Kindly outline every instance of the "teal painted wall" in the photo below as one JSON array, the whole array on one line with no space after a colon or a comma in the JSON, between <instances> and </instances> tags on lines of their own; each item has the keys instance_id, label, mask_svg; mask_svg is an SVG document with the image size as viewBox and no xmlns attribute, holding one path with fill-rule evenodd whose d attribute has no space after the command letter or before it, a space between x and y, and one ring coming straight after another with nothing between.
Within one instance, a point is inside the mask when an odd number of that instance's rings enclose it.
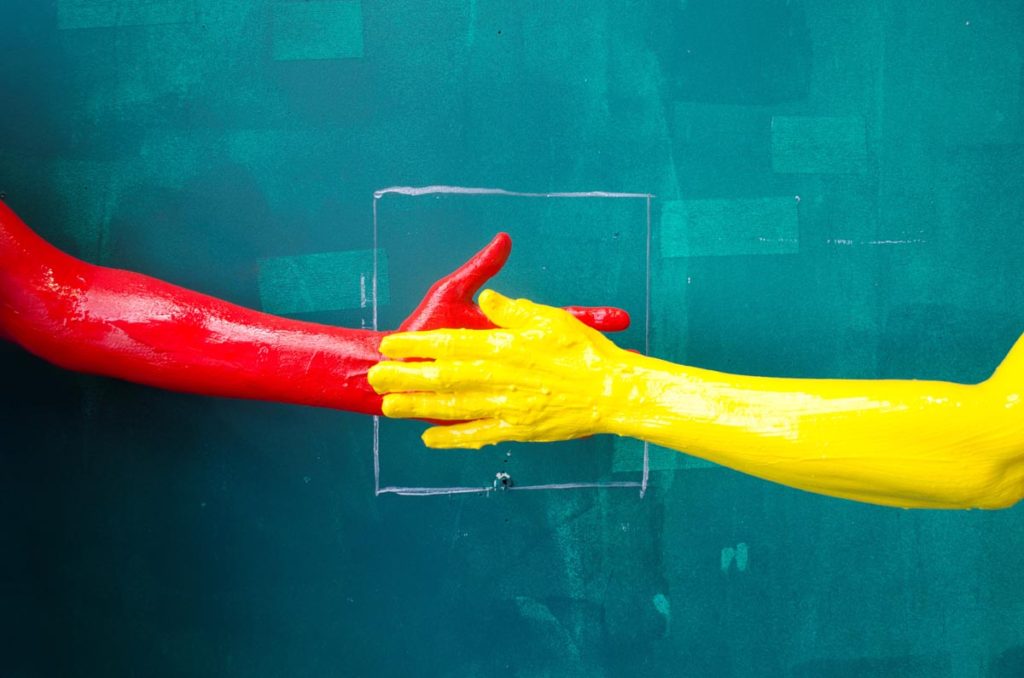
<instances>
[{"instance_id":1,"label":"teal painted wall","mask_svg":"<svg viewBox=\"0 0 1024 678\"><path fill-rule=\"evenodd\" d=\"M716 369L787 376L983 379L1024 328L1024 115L1022 111L1023 2L1015 1L664 0L646 3L333 0L5 0L0 9L0 192L42 235L87 260L144 272L246 305L348 326L368 322L357 284L373 266L373 191L392 185L494 186L525 192L604 190L653 194L650 341L654 355ZM446 497L375 496L370 419L332 411L187 396L62 372L9 345L0 347L0 676L922 676L1024 676L1024 530L1020 510L951 513L884 509L810 495L652 449L650 489L512 492ZM642 317L644 271L613 254L590 262L564 243L597 231L646 239L644 216L593 211L570 217L550 203L481 203L403 215L398 197L380 203L390 236L383 240L382 321L404 316L420 288L500 228L512 230L518 246L500 290L571 304L562 280L593 281ZM493 472L489 462L465 458L409 473L427 454L407 438L381 439L385 466L404 482L464 482ZM638 452L596 439L549 469L561 480L636 478ZM548 468L539 453L516 452L507 465L530 479Z\"/></svg>"}]
</instances>

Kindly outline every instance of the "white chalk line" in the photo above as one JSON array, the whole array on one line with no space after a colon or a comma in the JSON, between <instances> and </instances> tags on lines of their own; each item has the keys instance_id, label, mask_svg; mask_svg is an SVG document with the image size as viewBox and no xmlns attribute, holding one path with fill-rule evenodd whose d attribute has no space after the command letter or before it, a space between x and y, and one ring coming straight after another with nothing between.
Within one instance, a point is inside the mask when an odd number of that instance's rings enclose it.
<instances>
[{"instance_id":1,"label":"white chalk line","mask_svg":"<svg viewBox=\"0 0 1024 678\"><path fill-rule=\"evenodd\" d=\"M644 339L645 345L644 349L645 355L650 355L651 351L650 341L651 319L651 282L652 276L651 255L652 232L651 213L651 195L646 198L646 238L645 249L646 265L645 288L645 318ZM641 500L645 495L647 490L649 478L649 443L644 441L642 479L639 493Z\"/></svg>"},{"instance_id":2,"label":"white chalk line","mask_svg":"<svg viewBox=\"0 0 1024 678\"><path fill-rule=\"evenodd\" d=\"M596 191L574 192L524 192L495 188L466 187L442 185L433 185L420 187L402 186L395 186L377 190L373 194L375 201L387 194L394 194L410 196L419 196L435 194L490 195L497 195L519 197L575 198L617 198L648 199L652 198L654 194L641 193Z\"/></svg>"},{"instance_id":3,"label":"white chalk line","mask_svg":"<svg viewBox=\"0 0 1024 678\"><path fill-rule=\"evenodd\" d=\"M604 483L566 483L535 485L515 486L497 488L492 486L475 487L471 486L441 487L416 487L386 486L377 490L375 494L395 494L405 496L424 496L515 491L559 490L574 489L599 489L640 488L642 483L633 481L616 481Z\"/></svg>"},{"instance_id":4,"label":"white chalk line","mask_svg":"<svg viewBox=\"0 0 1024 678\"><path fill-rule=\"evenodd\" d=\"M381 493L380 482L380 470L379 447L379 432L380 416L375 415L373 418L373 446L374 472L375 494L378 495Z\"/></svg>"},{"instance_id":5,"label":"white chalk line","mask_svg":"<svg viewBox=\"0 0 1024 678\"><path fill-rule=\"evenodd\" d=\"M379 254L378 241L378 218L377 201L375 198L372 208L373 230L373 264L371 289L372 305L372 329L378 332L378 258ZM375 495L380 495L380 470L379 447L379 435L380 417L376 415L373 418L373 446Z\"/></svg>"}]
</instances>

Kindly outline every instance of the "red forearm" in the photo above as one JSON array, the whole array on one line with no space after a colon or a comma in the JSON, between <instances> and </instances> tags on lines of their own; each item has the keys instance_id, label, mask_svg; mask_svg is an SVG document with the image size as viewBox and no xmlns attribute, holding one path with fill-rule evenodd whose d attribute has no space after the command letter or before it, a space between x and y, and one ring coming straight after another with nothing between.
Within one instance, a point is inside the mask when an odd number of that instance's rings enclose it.
<instances>
[{"instance_id":1,"label":"red forearm","mask_svg":"<svg viewBox=\"0 0 1024 678\"><path fill-rule=\"evenodd\" d=\"M135 273L90 265L58 251L32 232L11 210L0 202L0 332L41 357L63 367L190 393L279 401L336 408L374 414L380 411L380 399L366 383L365 372L378 361L381 333L333 327L287 319L251 310Z\"/></svg>"}]
</instances>

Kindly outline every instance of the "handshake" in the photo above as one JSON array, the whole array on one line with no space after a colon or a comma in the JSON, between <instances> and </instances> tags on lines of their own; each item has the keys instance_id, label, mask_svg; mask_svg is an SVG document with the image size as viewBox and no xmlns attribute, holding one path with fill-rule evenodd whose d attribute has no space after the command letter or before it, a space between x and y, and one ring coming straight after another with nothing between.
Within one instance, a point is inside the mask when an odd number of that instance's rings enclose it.
<instances>
[{"instance_id":1,"label":"handshake","mask_svg":"<svg viewBox=\"0 0 1024 678\"><path fill-rule=\"evenodd\" d=\"M507 441L548 442L606 433L629 434L625 424L640 413L632 411L646 402L641 393L654 385L641 383L644 359L622 349L566 311L523 299L513 300L489 289L479 295L479 307L494 329L445 329L389 335L382 340L380 352L391 359L419 359L414 362L385 361L371 368L367 378L376 391L384 395L383 412L386 416L463 422L429 429L422 436L427 446L437 448L474 448Z\"/></svg>"},{"instance_id":2,"label":"handshake","mask_svg":"<svg viewBox=\"0 0 1024 678\"><path fill-rule=\"evenodd\" d=\"M423 437L429 447L474 448L506 441L556 441L616 431L608 426L629 403L621 392L602 393L605 380L617 369L612 364L618 356L630 356L597 331L619 331L629 326L629 315L623 310L605 307L570 307L559 309L523 300L511 300L490 289L480 292L478 306L471 301L476 289L502 266L512 246L507 235L501 234L457 272L435 285L412 317L423 317L425 310L444 298L460 297L461 308L471 308L478 316L451 318L452 326L428 331L406 331L445 322L434 313L427 322L403 322L401 333L384 336L379 349L384 356L397 360L373 365L367 376L372 387L384 396L382 409L384 416L462 422L430 428ZM458 296L451 293L453 287L463 288ZM400 362L396 359L416 359L412 362Z\"/></svg>"},{"instance_id":3,"label":"handshake","mask_svg":"<svg viewBox=\"0 0 1024 678\"><path fill-rule=\"evenodd\" d=\"M266 314L137 273L88 264L52 247L0 201L0 338L15 342L37 356L65 368L191 393L303 404L451 423L430 428L422 436L429 447L476 448L505 441L546 442L603 434L629 436L688 453L767 480L816 493L890 506L940 508L1004 508L1024 497L1024 340L1019 340L990 378L977 384L908 380L795 379L737 375L668 362L622 350L600 332L627 328L628 314L614 308L556 308L484 290L475 305L473 296L506 262L512 243L503 233L456 271L436 283L397 333L334 327Z\"/></svg>"}]
</instances>

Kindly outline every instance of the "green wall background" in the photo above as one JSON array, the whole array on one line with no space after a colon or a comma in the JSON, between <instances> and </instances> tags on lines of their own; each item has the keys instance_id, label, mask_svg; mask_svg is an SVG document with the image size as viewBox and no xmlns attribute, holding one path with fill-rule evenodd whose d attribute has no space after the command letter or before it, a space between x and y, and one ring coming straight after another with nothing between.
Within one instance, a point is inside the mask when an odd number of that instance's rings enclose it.
<instances>
[{"instance_id":1,"label":"green wall background","mask_svg":"<svg viewBox=\"0 0 1024 678\"><path fill-rule=\"evenodd\" d=\"M372 246L372 191L391 185L497 186L520 191L610 190L652 194L651 352L666 358L729 371L798 376L981 379L1024 329L1023 3L1016 1L663 0L642 3L340 0L5 0L0 7L0 193L43 236L89 261L137 270L247 305L345 325L365 319L354 288ZM0 674L7 676L928 676L1024 676L1024 529L1019 508L998 512L906 512L817 497L653 449L650 492L641 501L633 491L517 492L418 498L374 495L370 420L332 411L187 396L62 372L11 346L2 346L0 405ZM423 270L389 268L389 311L402 315L404 277L436 277L442 251L462 257L483 244L456 222L439 245L424 244ZM547 256L551 272L580 264L564 246L541 251L545 234L512 225L523 257ZM610 480L636 473L606 443L600 455L578 463ZM559 237L570 241L587 229L560 225ZM429 454L409 444L393 460ZM510 294L541 292L527 280ZM432 228L407 233L426 244Z\"/></svg>"}]
</instances>

